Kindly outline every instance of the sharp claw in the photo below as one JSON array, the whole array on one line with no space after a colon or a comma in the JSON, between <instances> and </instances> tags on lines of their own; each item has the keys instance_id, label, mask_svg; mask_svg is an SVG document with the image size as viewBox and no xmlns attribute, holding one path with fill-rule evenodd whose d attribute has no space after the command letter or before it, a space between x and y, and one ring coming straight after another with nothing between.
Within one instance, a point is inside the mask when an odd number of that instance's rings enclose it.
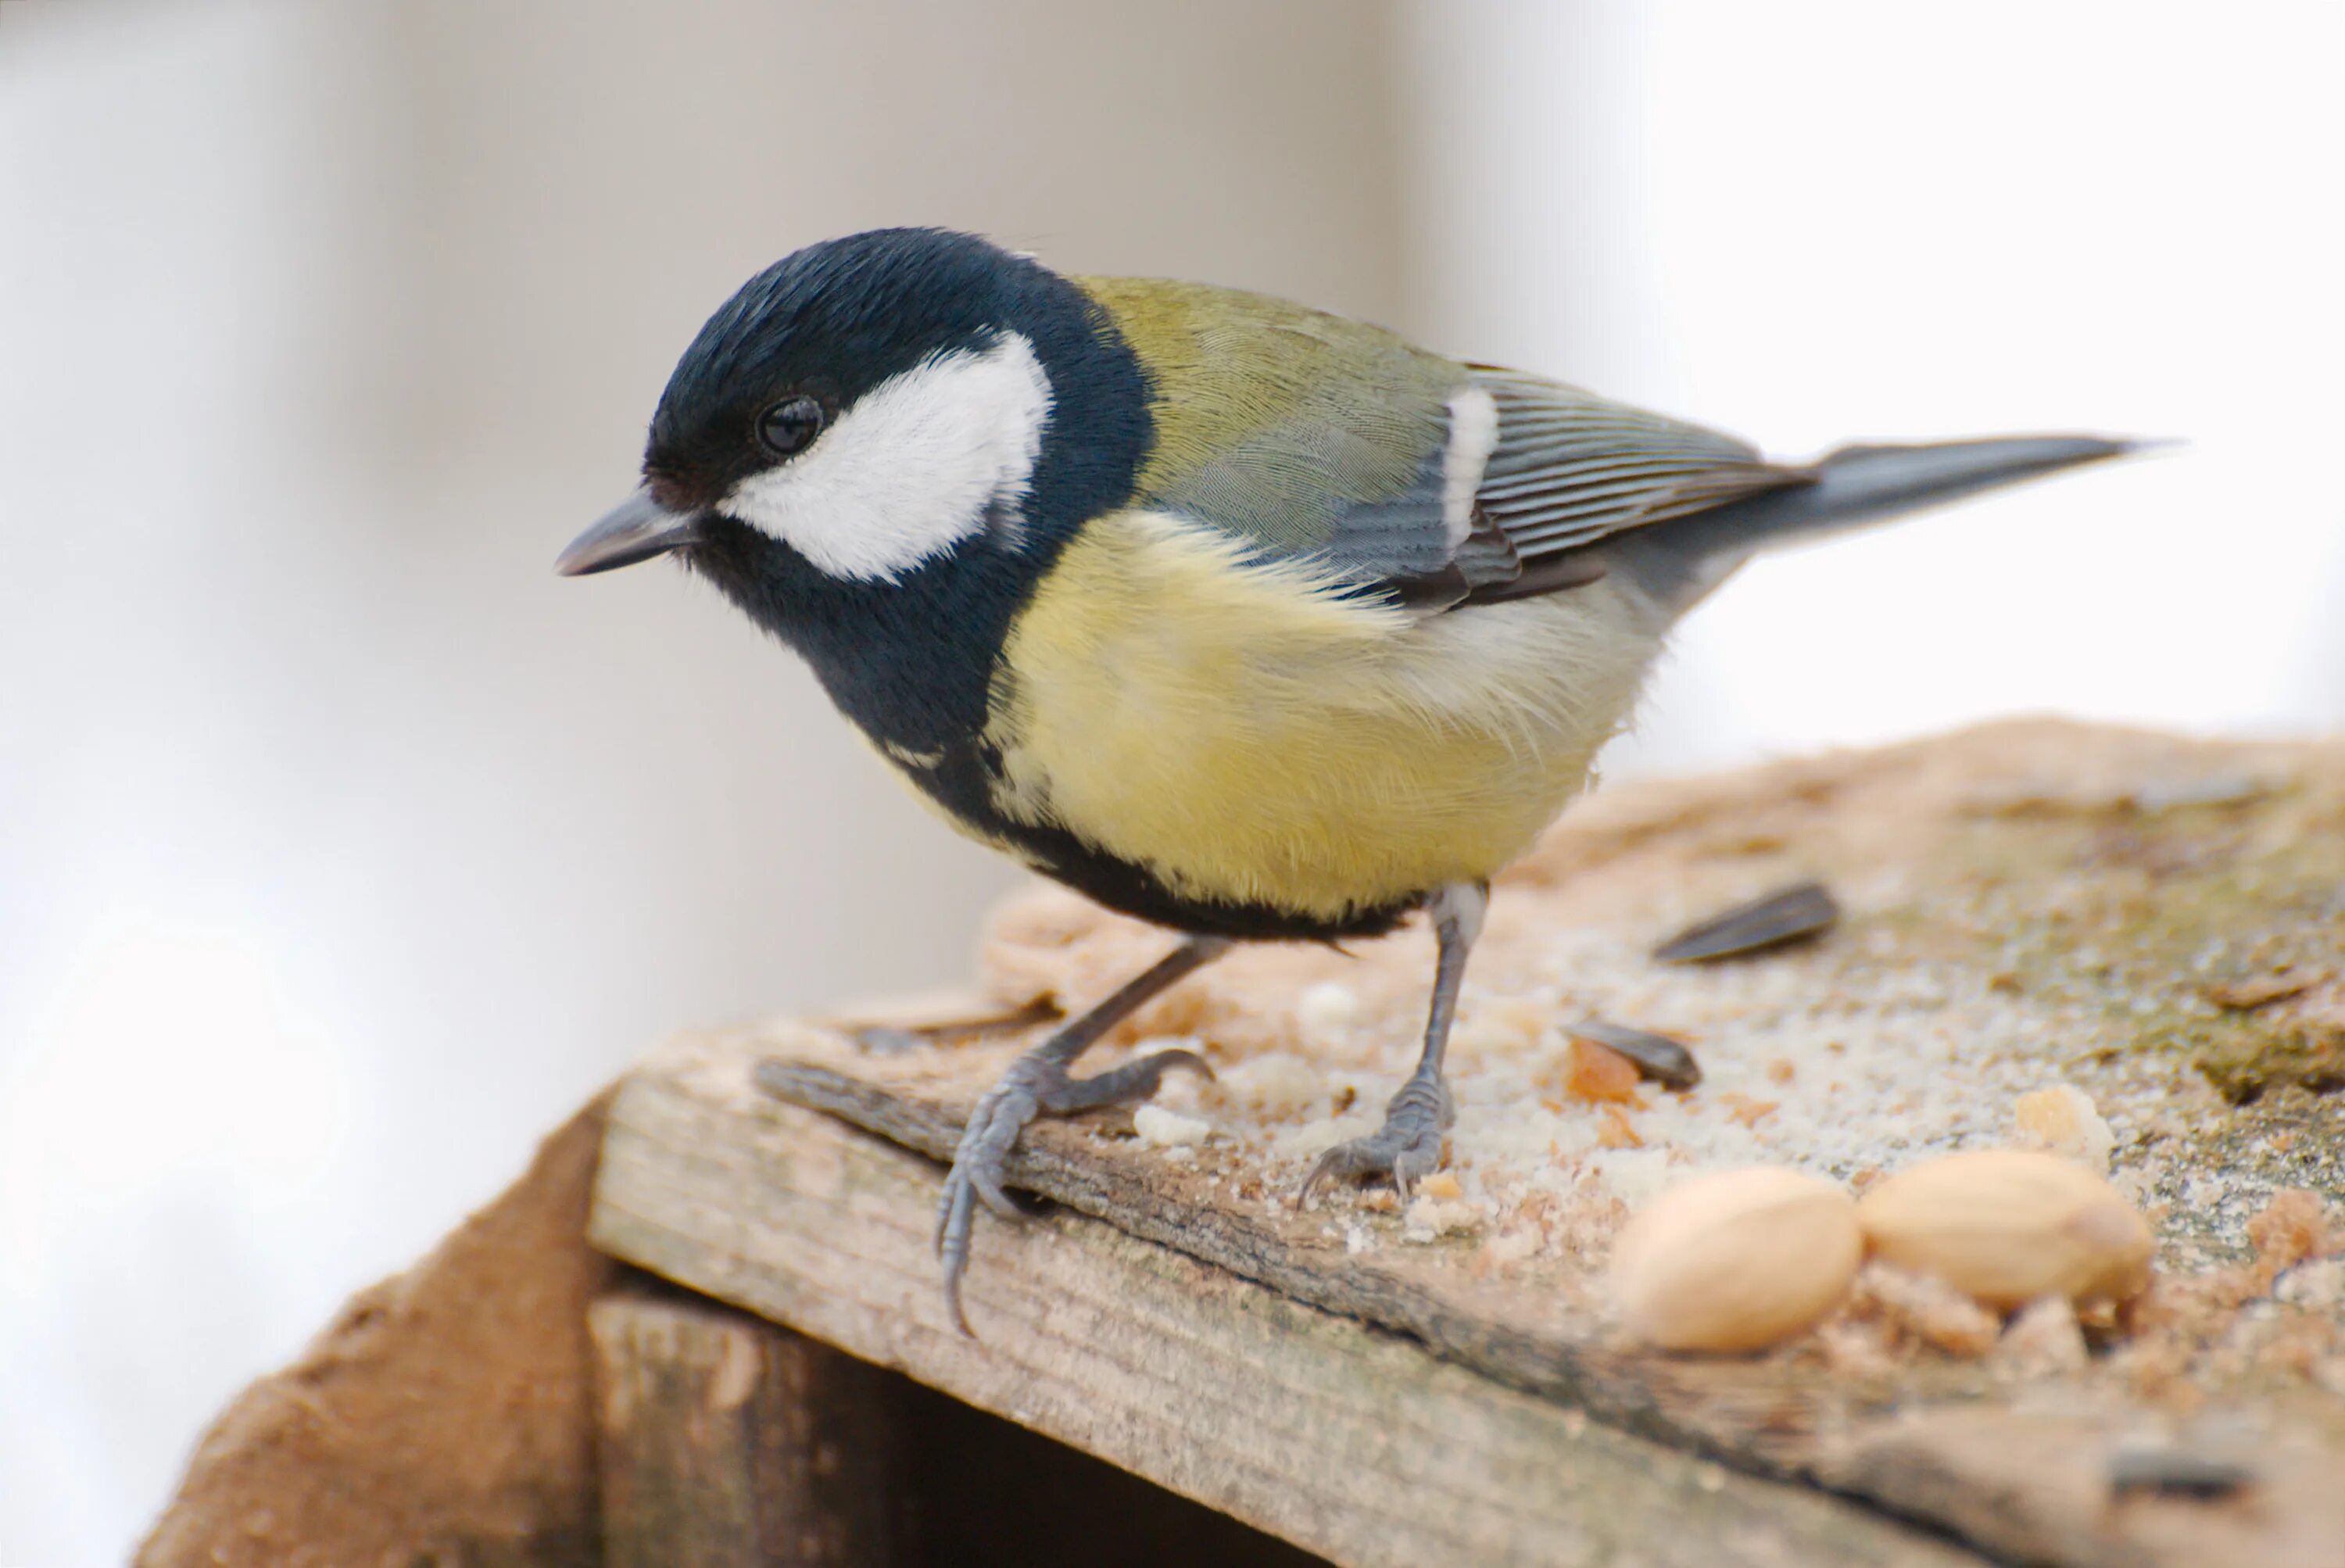
<instances>
[{"instance_id":1,"label":"sharp claw","mask_svg":"<svg viewBox=\"0 0 2345 1568\"><path fill-rule=\"evenodd\" d=\"M940 1196L933 1248L940 1258L958 1244L964 1252L969 1226L969 1190L965 1181L957 1171L949 1173Z\"/></svg>"},{"instance_id":2,"label":"sharp claw","mask_svg":"<svg viewBox=\"0 0 2345 1568\"><path fill-rule=\"evenodd\" d=\"M959 1286L962 1270L958 1258L947 1264L943 1278L943 1296L948 1315L961 1335L973 1340L976 1337L965 1313L960 1296Z\"/></svg>"},{"instance_id":3,"label":"sharp claw","mask_svg":"<svg viewBox=\"0 0 2345 1568\"><path fill-rule=\"evenodd\" d=\"M1041 1114L1059 1115L1152 1095L1166 1070L1183 1066L1212 1079L1211 1066L1194 1052L1173 1047L1089 1079L1071 1080L1055 1062L1022 1056L973 1109L959 1144L939 1201L935 1250L942 1260L945 1303L949 1317L963 1334L974 1337L961 1305L960 1286L969 1256L974 1207L979 1201L1001 1219L1020 1220L1029 1211L1003 1187L1003 1163L1023 1131Z\"/></svg>"},{"instance_id":4,"label":"sharp claw","mask_svg":"<svg viewBox=\"0 0 2345 1568\"><path fill-rule=\"evenodd\" d=\"M971 1186L958 1171L948 1176L940 1206L936 1247L942 1263L942 1287L947 1313L963 1335L974 1339L960 1298L960 1285L967 1263L971 1224Z\"/></svg>"},{"instance_id":5,"label":"sharp claw","mask_svg":"<svg viewBox=\"0 0 2345 1568\"><path fill-rule=\"evenodd\" d=\"M1332 1172L1336 1161L1337 1150L1331 1150L1322 1156L1306 1176L1300 1192L1298 1202L1308 1202Z\"/></svg>"},{"instance_id":6,"label":"sharp claw","mask_svg":"<svg viewBox=\"0 0 2345 1568\"><path fill-rule=\"evenodd\" d=\"M1437 1129L1412 1124L1414 1119L1406 1114L1396 1119L1390 1115L1375 1134L1339 1145L1326 1151L1316 1162L1302 1186L1297 1202L1308 1201L1326 1180L1342 1177L1381 1175L1390 1177L1396 1196L1404 1205L1411 1200L1417 1180L1439 1168L1441 1157ZM1430 1147L1425 1146L1429 1132L1432 1138Z\"/></svg>"},{"instance_id":7,"label":"sharp claw","mask_svg":"<svg viewBox=\"0 0 2345 1568\"><path fill-rule=\"evenodd\" d=\"M1001 1218L1015 1220L1024 1217L1025 1212L1004 1190L998 1175L981 1166L970 1173L969 1179L978 1196L993 1214Z\"/></svg>"},{"instance_id":8,"label":"sharp claw","mask_svg":"<svg viewBox=\"0 0 2345 1568\"><path fill-rule=\"evenodd\" d=\"M1176 1066L1185 1068L1199 1074L1208 1082L1217 1082L1216 1074L1208 1062L1196 1053L1184 1049L1169 1049L1156 1054L1152 1060L1158 1064L1157 1076L1160 1080L1163 1072Z\"/></svg>"}]
</instances>

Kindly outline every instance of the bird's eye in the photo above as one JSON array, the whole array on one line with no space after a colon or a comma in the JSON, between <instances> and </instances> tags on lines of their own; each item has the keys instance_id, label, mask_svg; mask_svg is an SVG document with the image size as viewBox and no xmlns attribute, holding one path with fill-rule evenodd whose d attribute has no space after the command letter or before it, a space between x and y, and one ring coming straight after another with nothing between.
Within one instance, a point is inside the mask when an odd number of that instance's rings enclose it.
<instances>
[{"instance_id":1,"label":"bird's eye","mask_svg":"<svg viewBox=\"0 0 2345 1568\"><path fill-rule=\"evenodd\" d=\"M814 397L801 395L781 401L765 409L757 418L756 433L761 443L777 456L788 457L806 448L821 431L824 421L823 408Z\"/></svg>"}]
</instances>

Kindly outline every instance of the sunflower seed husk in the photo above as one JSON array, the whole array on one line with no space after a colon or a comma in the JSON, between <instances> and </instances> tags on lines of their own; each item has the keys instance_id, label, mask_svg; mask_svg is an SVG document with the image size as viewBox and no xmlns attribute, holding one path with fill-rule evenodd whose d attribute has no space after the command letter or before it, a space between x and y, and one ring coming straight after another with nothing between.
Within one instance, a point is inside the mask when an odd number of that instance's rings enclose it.
<instances>
[{"instance_id":1,"label":"sunflower seed husk","mask_svg":"<svg viewBox=\"0 0 2345 1568\"><path fill-rule=\"evenodd\" d=\"M1701 1081L1701 1069L1690 1049L1681 1043L1663 1035L1592 1017L1567 1029L1568 1034L1608 1048L1630 1061L1641 1077L1677 1090L1691 1089Z\"/></svg>"},{"instance_id":2,"label":"sunflower seed husk","mask_svg":"<svg viewBox=\"0 0 2345 1568\"><path fill-rule=\"evenodd\" d=\"M1657 962L1674 963L1710 962L1760 952L1823 933L1838 921L1841 911L1832 895L1820 882L1804 881L1736 908L1688 929L1655 950L1653 956Z\"/></svg>"}]
</instances>

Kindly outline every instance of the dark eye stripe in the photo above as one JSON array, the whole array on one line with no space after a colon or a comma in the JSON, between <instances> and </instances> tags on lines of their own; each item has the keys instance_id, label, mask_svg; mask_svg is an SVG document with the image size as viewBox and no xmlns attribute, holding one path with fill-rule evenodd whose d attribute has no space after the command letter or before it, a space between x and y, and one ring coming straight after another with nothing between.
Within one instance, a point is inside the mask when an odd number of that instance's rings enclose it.
<instances>
[{"instance_id":1,"label":"dark eye stripe","mask_svg":"<svg viewBox=\"0 0 2345 1568\"><path fill-rule=\"evenodd\" d=\"M801 451L819 434L825 422L821 404L813 397L802 395L787 399L767 407L758 417L756 431L758 442L776 455L786 457Z\"/></svg>"}]
</instances>

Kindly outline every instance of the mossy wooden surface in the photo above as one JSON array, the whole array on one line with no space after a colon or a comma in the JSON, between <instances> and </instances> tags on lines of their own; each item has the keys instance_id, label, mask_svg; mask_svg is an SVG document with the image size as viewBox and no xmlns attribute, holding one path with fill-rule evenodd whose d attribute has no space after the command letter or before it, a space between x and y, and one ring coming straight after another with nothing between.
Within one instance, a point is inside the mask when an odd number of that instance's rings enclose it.
<instances>
[{"instance_id":1,"label":"mossy wooden surface","mask_svg":"<svg viewBox=\"0 0 2345 1568\"><path fill-rule=\"evenodd\" d=\"M1358 1389L1436 1375L1467 1405L1589 1418L1627 1453L1705 1455L1758 1511L1853 1507L1758 1479L1829 1486L1888 1517L1921 1520L2000 1560L2074 1563L2345 1563L2345 1299L2330 1262L2254 1235L2253 1217L2288 1192L2339 1213L2345 1096L2321 1092L2332 1006L2345 1006L2345 748L2218 745L2040 723L1604 795L1577 811L1499 888L1465 1022L1621 995L1709 1022L1699 1050L1747 1074L1782 1049L1809 1105L1768 1147L1797 1163L1805 1135L1837 1138L1822 1173L1859 1183L1918 1156L1913 1107L1960 1104L1926 1147L1969 1146L2007 1136L2012 1095L2053 1081L2080 1086L2115 1122L2114 1179L2143 1203L2159 1237L2161 1282L2141 1312L2056 1369L1903 1348L1861 1357L1827 1333L1748 1362L1653 1357L1619 1339L1602 1299L1606 1166L1552 1150L1571 1213L1524 1185L1543 1165L1484 1107L1453 1139L1486 1229L1411 1238L1406 1217L1345 1195L1304 1211L1293 1199L1308 1156L1293 1117L1208 1085L1193 1106L1215 1129L1198 1149L1154 1149L1113 1117L1038 1125L1012 1163L1011 1181L1141 1240L1118 1242L1063 1213L1023 1227L981 1218L968 1297L982 1343L946 1336L926 1240L938 1168L911 1156L875 1166L797 1107L814 1107L933 1160L949 1153L969 1105L1016 1044L863 1051L843 1033L789 1023L681 1041L639 1073L619 1102L594 1226L616 1254L912 1372L1348 1561L1378 1561L1395 1540L1453 1553L1477 1541L1438 1499L1474 1492L1424 1455L1467 1439L1394 1450L1365 1495L1313 1502L1333 1455L1280 1488L1216 1469L1214 1430L1098 1417L1116 1403L1082 1391L1088 1343L1124 1344L1119 1371L1181 1365L1215 1313L1140 1337L1087 1272L1118 1257L1142 1279L1176 1252L1203 1261L1183 1296L1285 1315L1273 1345L1346 1318L1394 1334L1344 1376ZM1194 1039L1225 1069L1279 1053L1308 1072L1320 1044L1294 994L1338 981L1403 1047L1426 956L1409 934L1345 959L1301 949L1239 955L1179 989L1131 1031ZM995 931L983 974L992 1002L1081 1003L1162 940L1111 919L1035 901ZM1654 968L1648 947L1685 918L1806 874L1846 894L1843 929L1795 952L1698 975ZM2117 1488L2123 1455L2147 1442L2186 1459L2209 1443L2240 1459L2253 1483L2213 1499ZM1454 1053L1467 1095L1508 1065L1506 1041L1488 1033ZM1871 1053L1872 1087L1839 1095L1840 1031ZM1648 1130L1721 1125L1670 1105L1649 1107ZM893 1171L885 1202L839 1185L846 1171ZM1397 1488L1436 1521L1414 1538L1389 1509ZM1354 1509L1379 1522L1358 1540L1323 1533ZM1599 1557L1657 1535L1585 1536ZM1208 1361L1193 1372L1209 1386L1239 1375ZM1561 1103L1547 1125L1599 1114ZM1700 1154L1646 1143L1647 1160Z\"/></svg>"}]
</instances>

